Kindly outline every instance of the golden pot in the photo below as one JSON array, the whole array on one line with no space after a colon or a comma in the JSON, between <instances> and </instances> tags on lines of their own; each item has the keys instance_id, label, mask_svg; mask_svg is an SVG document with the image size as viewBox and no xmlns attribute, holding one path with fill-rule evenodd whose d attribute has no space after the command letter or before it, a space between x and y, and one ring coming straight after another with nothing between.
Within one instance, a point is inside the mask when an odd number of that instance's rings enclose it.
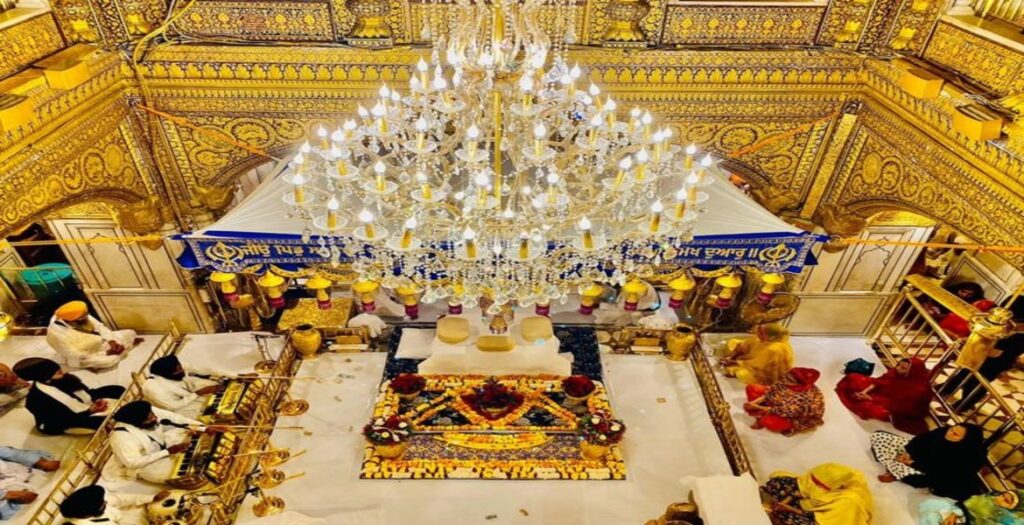
<instances>
[{"instance_id":1,"label":"golden pot","mask_svg":"<svg viewBox=\"0 0 1024 525\"><path fill-rule=\"evenodd\" d=\"M375 445L374 448L377 455L385 459L398 459L403 455L408 447L408 442L405 441L394 444L388 445Z\"/></svg>"},{"instance_id":2,"label":"golden pot","mask_svg":"<svg viewBox=\"0 0 1024 525\"><path fill-rule=\"evenodd\" d=\"M304 323L296 326L290 337L292 344L304 359L314 358L319 350L322 342L322 337L321 332L308 323Z\"/></svg>"},{"instance_id":3,"label":"golden pot","mask_svg":"<svg viewBox=\"0 0 1024 525\"><path fill-rule=\"evenodd\" d=\"M691 325L680 323L675 326L672 331L668 332L665 336L665 343L667 354L667 358L674 361L681 361L687 359L690 353L697 344L697 332Z\"/></svg>"},{"instance_id":4,"label":"golden pot","mask_svg":"<svg viewBox=\"0 0 1024 525\"><path fill-rule=\"evenodd\" d=\"M581 454L585 459L596 460L602 459L609 451L610 446L590 443L589 441L584 440L580 442Z\"/></svg>"}]
</instances>

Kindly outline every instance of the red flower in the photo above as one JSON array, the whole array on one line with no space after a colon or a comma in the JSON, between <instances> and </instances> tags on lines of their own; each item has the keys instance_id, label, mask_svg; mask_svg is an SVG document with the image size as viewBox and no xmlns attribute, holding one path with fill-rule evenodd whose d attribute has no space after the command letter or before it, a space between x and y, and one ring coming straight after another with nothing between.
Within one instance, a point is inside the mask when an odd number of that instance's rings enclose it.
<instances>
[{"instance_id":1,"label":"red flower","mask_svg":"<svg viewBox=\"0 0 1024 525\"><path fill-rule=\"evenodd\" d=\"M587 397L596 389L596 385L589 377L582 375L575 375L565 378L562 382L563 390L567 395L578 398Z\"/></svg>"},{"instance_id":2,"label":"red flower","mask_svg":"<svg viewBox=\"0 0 1024 525\"><path fill-rule=\"evenodd\" d=\"M413 374L405 373L398 376L391 380L390 387L393 391L401 395L407 395L417 393L423 390L426 385L426 379L417 374Z\"/></svg>"}]
</instances>

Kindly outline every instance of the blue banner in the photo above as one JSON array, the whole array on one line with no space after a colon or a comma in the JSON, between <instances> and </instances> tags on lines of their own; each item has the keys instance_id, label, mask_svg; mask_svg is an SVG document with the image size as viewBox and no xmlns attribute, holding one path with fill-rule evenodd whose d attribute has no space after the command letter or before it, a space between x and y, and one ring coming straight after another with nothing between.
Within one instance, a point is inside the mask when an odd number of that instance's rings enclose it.
<instances>
[{"instance_id":1,"label":"blue banner","mask_svg":"<svg viewBox=\"0 0 1024 525\"><path fill-rule=\"evenodd\" d=\"M297 236L266 236L252 237L230 236L202 236L182 235L177 237L188 245L189 252L180 257L183 267L192 268L199 267L228 272L237 272L259 265L302 265L313 266L332 262L332 251L335 255L334 261L344 264L353 262L353 255L367 254L368 246L346 247L343 243L350 239L314 237L305 240ZM699 237L689 242L675 244L670 240L661 244L677 250L674 258L663 260L662 264L676 264L708 267L733 266L753 266L769 272L799 272L806 264L814 264L810 250L820 237L809 234L767 234L754 236ZM559 246L550 246L548 250L556 250Z\"/></svg>"}]
</instances>

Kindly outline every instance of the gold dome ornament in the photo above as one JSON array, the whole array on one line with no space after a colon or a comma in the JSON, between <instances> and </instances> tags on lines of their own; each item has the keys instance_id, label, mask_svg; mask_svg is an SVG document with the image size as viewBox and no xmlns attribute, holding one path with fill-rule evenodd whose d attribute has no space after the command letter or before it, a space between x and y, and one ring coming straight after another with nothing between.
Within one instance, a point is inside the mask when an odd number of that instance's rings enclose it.
<instances>
[{"instance_id":1,"label":"gold dome ornament","mask_svg":"<svg viewBox=\"0 0 1024 525\"><path fill-rule=\"evenodd\" d=\"M718 289L718 293L709 297L709 301L714 308L725 309L730 307L738 289L742 286L742 279L735 274L729 273L717 278L714 283Z\"/></svg>"},{"instance_id":2,"label":"gold dome ornament","mask_svg":"<svg viewBox=\"0 0 1024 525\"><path fill-rule=\"evenodd\" d=\"M371 313L375 311L375 297L381 283L371 280L361 279L352 284L352 290L359 299L364 313Z\"/></svg>"},{"instance_id":3,"label":"gold dome ornament","mask_svg":"<svg viewBox=\"0 0 1024 525\"><path fill-rule=\"evenodd\" d=\"M672 291L669 303L669 307L673 309L677 309L683 306L684 301L687 295L695 288L696 284L694 280L688 273L684 272L683 274L668 282L668 286Z\"/></svg>"},{"instance_id":4,"label":"gold dome ornament","mask_svg":"<svg viewBox=\"0 0 1024 525\"><path fill-rule=\"evenodd\" d=\"M651 7L647 0L612 0L606 8L605 13L608 18L608 28L602 38L604 47L645 47L647 38L640 25L640 21L646 17Z\"/></svg>"},{"instance_id":5,"label":"gold dome ornament","mask_svg":"<svg viewBox=\"0 0 1024 525\"><path fill-rule=\"evenodd\" d=\"M210 274L210 281L219 285L220 291L225 301L231 304L235 303L239 298L238 288L236 278L238 277L233 273L216 271Z\"/></svg>"},{"instance_id":6,"label":"gold dome ornament","mask_svg":"<svg viewBox=\"0 0 1024 525\"><path fill-rule=\"evenodd\" d=\"M263 276L258 279L257 283L265 292L268 299L269 306L273 308L282 308L285 304L282 286L285 282L284 278L268 270Z\"/></svg>"},{"instance_id":7,"label":"gold dome ornament","mask_svg":"<svg viewBox=\"0 0 1024 525\"><path fill-rule=\"evenodd\" d=\"M318 274L307 280L306 287L315 293L318 308L322 310L330 309L332 305L329 290L333 283L328 279Z\"/></svg>"},{"instance_id":8,"label":"gold dome ornament","mask_svg":"<svg viewBox=\"0 0 1024 525\"><path fill-rule=\"evenodd\" d=\"M387 18L390 13L391 8L388 0L347 0L345 5L355 18L355 24L347 36L348 43L353 46L366 47L390 47L392 43L392 31L387 22Z\"/></svg>"}]
</instances>

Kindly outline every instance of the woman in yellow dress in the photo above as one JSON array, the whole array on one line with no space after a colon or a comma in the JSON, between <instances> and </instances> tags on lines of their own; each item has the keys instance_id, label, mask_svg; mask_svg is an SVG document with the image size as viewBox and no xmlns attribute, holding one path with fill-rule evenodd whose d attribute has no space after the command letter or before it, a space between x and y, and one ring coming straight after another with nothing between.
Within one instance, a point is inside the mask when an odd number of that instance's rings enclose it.
<instances>
[{"instance_id":1,"label":"woman in yellow dress","mask_svg":"<svg viewBox=\"0 0 1024 525\"><path fill-rule=\"evenodd\" d=\"M754 336L743 339L731 339L727 344L731 354L721 360L727 376L739 378L746 385L756 384L770 385L782 380L794 365L794 353L789 341L789 330L776 323L757 325L754 331Z\"/></svg>"},{"instance_id":2,"label":"woman in yellow dress","mask_svg":"<svg viewBox=\"0 0 1024 525\"><path fill-rule=\"evenodd\" d=\"M781 525L868 525L872 523L873 502L863 474L852 468L836 463L826 463L816 466L802 476L784 472L773 473L762 490L772 499L771 519L773 523Z\"/></svg>"}]
</instances>

